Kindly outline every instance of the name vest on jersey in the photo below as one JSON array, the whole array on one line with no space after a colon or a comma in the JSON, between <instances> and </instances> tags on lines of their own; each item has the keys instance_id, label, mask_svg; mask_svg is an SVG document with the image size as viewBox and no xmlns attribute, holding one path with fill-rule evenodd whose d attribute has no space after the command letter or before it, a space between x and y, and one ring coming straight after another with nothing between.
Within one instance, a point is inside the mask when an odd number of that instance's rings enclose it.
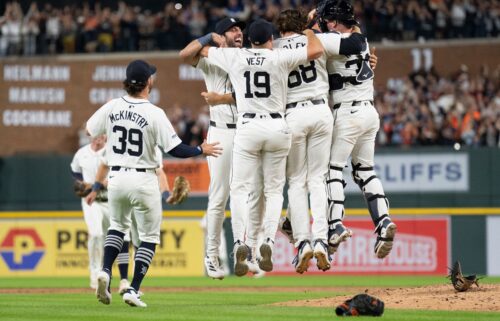
<instances>
[{"instance_id":1,"label":"name vest on jersey","mask_svg":"<svg viewBox=\"0 0 500 321\"><path fill-rule=\"evenodd\" d=\"M115 121L124 120L132 121L142 128L143 128L149 125L149 124L146 119L139 114L135 112L129 111L121 111L117 113L111 113L109 116L111 123L114 123Z\"/></svg>"}]
</instances>

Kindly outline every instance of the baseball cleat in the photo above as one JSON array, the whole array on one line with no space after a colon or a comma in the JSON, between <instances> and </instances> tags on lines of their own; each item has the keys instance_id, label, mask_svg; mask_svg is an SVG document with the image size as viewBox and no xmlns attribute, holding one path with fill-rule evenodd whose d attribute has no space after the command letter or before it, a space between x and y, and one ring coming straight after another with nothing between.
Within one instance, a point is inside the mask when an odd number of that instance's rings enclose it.
<instances>
[{"instance_id":1,"label":"baseball cleat","mask_svg":"<svg viewBox=\"0 0 500 321\"><path fill-rule=\"evenodd\" d=\"M127 304L134 307L139 307L143 308L147 307L147 304L143 302L140 298L140 296L136 291L134 288L129 287L125 292L123 296L123 301Z\"/></svg>"},{"instance_id":2,"label":"baseball cleat","mask_svg":"<svg viewBox=\"0 0 500 321\"><path fill-rule=\"evenodd\" d=\"M379 224L375 231L377 234L378 232L377 240L375 244L375 252L378 258L383 259L391 252L393 245L394 238L397 231L397 227L395 223L393 223L388 217L381 222Z\"/></svg>"},{"instance_id":3,"label":"baseball cleat","mask_svg":"<svg viewBox=\"0 0 500 321\"><path fill-rule=\"evenodd\" d=\"M287 237L290 242L290 243L294 244L295 243L293 235L293 229L292 231L291 221L286 217L280 217L280 220L278 225L278 229L281 233Z\"/></svg>"},{"instance_id":4,"label":"baseball cleat","mask_svg":"<svg viewBox=\"0 0 500 321\"><path fill-rule=\"evenodd\" d=\"M98 301L104 304L109 305L111 302L112 296L109 289L110 285L110 275L104 271L100 271L97 275L97 285L96 294Z\"/></svg>"},{"instance_id":5,"label":"baseball cleat","mask_svg":"<svg viewBox=\"0 0 500 321\"><path fill-rule=\"evenodd\" d=\"M126 279L121 279L119 285L118 293L122 296L127 290L130 286L130 284L128 280Z\"/></svg>"},{"instance_id":6,"label":"baseball cleat","mask_svg":"<svg viewBox=\"0 0 500 321\"><path fill-rule=\"evenodd\" d=\"M313 255L313 249L312 249L309 240L305 240L299 243L298 252L294 259L292 263L296 266L295 267L296 272L301 274L308 270L309 265L309 261L312 259Z\"/></svg>"},{"instance_id":7,"label":"baseball cleat","mask_svg":"<svg viewBox=\"0 0 500 321\"><path fill-rule=\"evenodd\" d=\"M220 279L220 280L224 279L225 274L220 264L219 258L215 256L205 256L204 262L207 273L208 276L214 279Z\"/></svg>"},{"instance_id":8,"label":"baseball cleat","mask_svg":"<svg viewBox=\"0 0 500 321\"><path fill-rule=\"evenodd\" d=\"M342 223L337 223L333 229L330 228L328 232L328 254L333 255L336 251L341 243L345 241L349 238L352 237L352 231L344 226Z\"/></svg>"},{"instance_id":9,"label":"baseball cleat","mask_svg":"<svg viewBox=\"0 0 500 321\"><path fill-rule=\"evenodd\" d=\"M235 242L234 247L233 254L234 252L234 271L236 276L243 276L247 274L249 270L249 268L247 264L247 258L249 253L249 249L247 245L246 245L239 240Z\"/></svg>"},{"instance_id":10,"label":"baseball cleat","mask_svg":"<svg viewBox=\"0 0 500 321\"><path fill-rule=\"evenodd\" d=\"M314 243L314 257L316 258L317 264L317 268L320 270L325 271L329 270L331 266L330 262L330 258L328 254L328 245L322 240L316 240Z\"/></svg>"},{"instance_id":11,"label":"baseball cleat","mask_svg":"<svg viewBox=\"0 0 500 321\"><path fill-rule=\"evenodd\" d=\"M268 272L272 271L273 267L272 254L272 247L274 243L274 241L269 238L267 238L265 242L259 247L260 255L259 266L262 271Z\"/></svg>"}]
</instances>

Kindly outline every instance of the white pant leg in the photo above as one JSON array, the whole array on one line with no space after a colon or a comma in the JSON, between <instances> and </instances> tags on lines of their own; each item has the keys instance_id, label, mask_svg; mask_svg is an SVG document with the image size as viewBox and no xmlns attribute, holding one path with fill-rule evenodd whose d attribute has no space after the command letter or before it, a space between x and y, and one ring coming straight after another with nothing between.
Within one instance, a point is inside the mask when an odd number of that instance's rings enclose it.
<instances>
[{"instance_id":1,"label":"white pant leg","mask_svg":"<svg viewBox=\"0 0 500 321\"><path fill-rule=\"evenodd\" d=\"M326 185L326 180L328 173L328 166L330 155L327 151L331 148L333 125L333 117L328 105L326 105L312 107L315 113L310 116L315 118L315 124L308 137L307 144L307 182L310 195L310 201L311 211L313 218L312 229L312 236L313 240L321 240L326 241L328 232L327 213L328 209ZM309 107L309 112L314 112Z\"/></svg>"},{"instance_id":2,"label":"white pant leg","mask_svg":"<svg viewBox=\"0 0 500 321\"><path fill-rule=\"evenodd\" d=\"M246 225L246 244L252 248L256 247L259 243L259 234L261 234L265 208L265 201L263 193L263 184L262 169L259 169L259 173L256 177L254 192L249 194L248 205L249 211L247 220Z\"/></svg>"},{"instance_id":3,"label":"white pant leg","mask_svg":"<svg viewBox=\"0 0 500 321\"><path fill-rule=\"evenodd\" d=\"M266 202L265 206L264 227L264 235L266 239L269 238L274 240L282 210L283 200L283 189L286 178L286 159L290 149L292 136L286 123L282 117L278 119L270 119L258 121L260 132L266 139L263 146L262 157L262 164L264 183L264 193Z\"/></svg>"},{"instance_id":4,"label":"white pant leg","mask_svg":"<svg viewBox=\"0 0 500 321\"><path fill-rule=\"evenodd\" d=\"M110 209L110 229L117 230L125 234L129 233L131 222L131 211L134 211L140 241L159 244L160 240L160 226L162 218L161 203L161 197L156 173L146 172L147 173L131 171L118 171L113 173L110 177L108 185L108 193Z\"/></svg>"},{"instance_id":5,"label":"white pant leg","mask_svg":"<svg viewBox=\"0 0 500 321\"><path fill-rule=\"evenodd\" d=\"M229 197L230 187L231 161L232 157L233 144L235 129L223 129L210 126L207 138L208 143L219 142L223 150L222 154L217 157L207 157L208 166L210 174L210 183L208 195L207 218L207 247L206 251L208 256L218 256L221 239L220 237L225 216L225 209Z\"/></svg>"},{"instance_id":6,"label":"white pant leg","mask_svg":"<svg viewBox=\"0 0 500 321\"><path fill-rule=\"evenodd\" d=\"M94 202L90 207L82 198L82 207L84 215L84 219L88 230L88 239L87 246L89 261L89 269L91 273L91 279L96 277L97 273L101 270L102 266L104 237L105 237L105 230L103 230L103 217L107 215L108 209L107 203Z\"/></svg>"},{"instance_id":7,"label":"white pant leg","mask_svg":"<svg viewBox=\"0 0 500 321\"><path fill-rule=\"evenodd\" d=\"M286 120L292 134L291 147L287 158L286 169L286 175L288 183L288 210L287 214L291 222L295 240L297 240L295 246L298 246L302 241L310 239L309 218L309 211L307 183L307 163L308 159L307 150L307 144L308 126L306 108L297 108L287 114Z\"/></svg>"},{"instance_id":8,"label":"white pant leg","mask_svg":"<svg viewBox=\"0 0 500 321\"><path fill-rule=\"evenodd\" d=\"M248 201L250 193L254 192L254 183L261 167L261 154L262 138L255 134L255 122L251 121L243 125L241 119L238 122L238 127L235 134L233 150L232 165L232 174L230 188L230 200L232 229L234 242L238 240L244 241L246 229L245 224L248 219Z\"/></svg>"}]
</instances>

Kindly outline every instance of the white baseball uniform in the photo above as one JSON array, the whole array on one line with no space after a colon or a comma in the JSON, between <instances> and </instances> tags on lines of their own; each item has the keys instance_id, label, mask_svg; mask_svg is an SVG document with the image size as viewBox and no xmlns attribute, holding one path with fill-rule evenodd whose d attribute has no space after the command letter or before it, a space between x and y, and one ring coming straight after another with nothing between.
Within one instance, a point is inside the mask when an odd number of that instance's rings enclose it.
<instances>
[{"instance_id":1,"label":"white baseball uniform","mask_svg":"<svg viewBox=\"0 0 500 321\"><path fill-rule=\"evenodd\" d=\"M373 222L378 225L379 217L388 213L388 205L381 182L376 176L373 169L374 163L375 138L380 124L379 115L373 104L373 80L374 74L369 64L370 51L368 43L365 38L365 44L362 51L358 55L345 56L339 55L328 61L327 66L330 79L330 98L333 104L334 120L334 127L329 176L330 224L334 224L343 218L344 210L344 198L342 171L351 155L353 166L353 176L365 195ZM350 34L343 34L344 38Z\"/></svg>"},{"instance_id":2,"label":"white baseball uniform","mask_svg":"<svg viewBox=\"0 0 500 321\"><path fill-rule=\"evenodd\" d=\"M285 180L286 157L290 148L291 138L288 127L284 119L287 85L286 75L300 64L307 61L307 48L292 50L244 49L230 48L210 48L208 54L208 60L228 73L235 92L238 109L238 118L233 150L233 162L231 184L231 209L232 215L241 218L247 216L248 210L247 202L249 195L260 192L263 186L256 186L255 182L261 174L263 179L265 202L264 228L265 237L274 240L282 207L283 197L282 193ZM244 222L232 218L232 228L235 241L244 241L245 231ZM249 213L253 216L259 213Z\"/></svg>"},{"instance_id":3,"label":"white baseball uniform","mask_svg":"<svg viewBox=\"0 0 500 321\"><path fill-rule=\"evenodd\" d=\"M105 219L107 216L109 218L107 202L95 202L89 206L83 197L81 201L84 218L88 232L88 243L89 267L91 274L91 282L96 282L97 278L97 274L100 270L102 266L103 251L105 234L108 226L109 219ZM71 170L75 173L81 173L83 177L83 181L89 183L94 183L99 164L105 151L105 147L95 152L91 147L91 143L80 148L75 154L71 163Z\"/></svg>"},{"instance_id":4,"label":"white baseball uniform","mask_svg":"<svg viewBox=\"0 0 500 321\"><path fill-rule=\"evenodd\" d=\"M129 230L131 222L131 211L134 210L140 241L159 244L160 240L160 225L162 220L159 184L155 170L158 166L158 161L155 149L159 145L166 153L181 143L164 111L147 100L126 96L112 100L97 110L87 123L87 129L91 136L95 136L103 134L107 134L106 156L110 172L108 178L108 194L111 220L109 228L126 234Z\"/></svg>"},{"instance_id":5,"label":"white baseball uniform","mask_svg":"<svg viewBox=\"0 0 500 321\"><path fill-rule=\"evenodd\" d=\"M312 231L312 239L326 241L328 228L327 219L327 196L325 182L328 172L329 153L325 152L329 150L331 146L333 126L333 119L331 111L328 105L328 93L329 85L326 64L328 56L339 55L340 39L340 34L330 33L317 35L325 50L324 54L319 58L301 65L290 73L288 79L288 89L286 109L286 121L292 133L292 144L287 160L287 169L289 212L297 247L303 240L311 240L311 233L309 232L308 193L310 193L310 205L313 218ZM307 46L307 36L296 34L276 40L273 45L277 48L295 49Z\"/></svg>"},{"instance_id":6,"label":"white baseball uniform","mask_svg":"<svg viewBox=\"0 0 500 321\"><path fill-rule=\"evenodd\" d=\"M210 125L207 137L207 143L219 142L224 151L219 157L211 157L207 159L210 176L210 182L208 194L207 219L207 256L215 257L219 256L221 244L221 235L225 214L226 205L229 198L230 188L231 164L232 157L233 143L238 115L238 111L236 106L232 104L220 105L210 107ZM222 94L231 93L233 89L228 74L223 70L205 58L201 57L196 67L202 71L204 76L207 91ZM249 201L250 211L259 211L259 201L261 197L261 193L250 196ZM235 218L232 212L232 220L241 221L246 225L247 217Z\"/></svg>"}]
</instances>

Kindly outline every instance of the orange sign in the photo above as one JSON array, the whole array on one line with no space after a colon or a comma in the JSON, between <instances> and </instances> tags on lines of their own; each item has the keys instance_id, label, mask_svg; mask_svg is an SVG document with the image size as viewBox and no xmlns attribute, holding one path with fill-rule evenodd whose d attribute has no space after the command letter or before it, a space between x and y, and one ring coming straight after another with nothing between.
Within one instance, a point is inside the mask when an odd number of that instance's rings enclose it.
<instances>
[{"instance_id":1,"label":"orange sign","mask_svg":"<svg viewBox=\"0 0 500 321\"><path fill-rule=\"evenodd\" d=\"M182 160L167 159L163 161L163 168L167 176L170 188L172 186L176 176L184 176L189 180L192 194L205 195L208 193L210 178L206 159Z\"/></svg>"}]
</instances>

